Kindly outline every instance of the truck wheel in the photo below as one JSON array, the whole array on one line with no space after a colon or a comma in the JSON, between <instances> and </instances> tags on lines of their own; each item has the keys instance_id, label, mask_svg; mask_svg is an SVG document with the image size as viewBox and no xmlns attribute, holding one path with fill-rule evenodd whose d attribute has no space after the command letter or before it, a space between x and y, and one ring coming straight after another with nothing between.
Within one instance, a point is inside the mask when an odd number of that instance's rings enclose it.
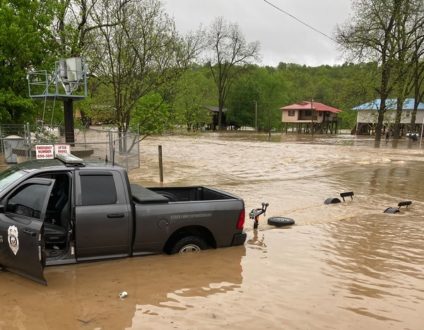
<instances>
[{"instance_id":1,"label":"truck wheel","mask_svg":"<svg viewBox=\"0 0 424 330\"><path fill-rule=\"evenodd\" d=\"M174 245L171 250L171 254L177 254L175 253L183 254L187 253L198 252L201 250L207 249L208 246L204 240L196 236L186 236L177 241Z\"/></svg>"}]
</instances>

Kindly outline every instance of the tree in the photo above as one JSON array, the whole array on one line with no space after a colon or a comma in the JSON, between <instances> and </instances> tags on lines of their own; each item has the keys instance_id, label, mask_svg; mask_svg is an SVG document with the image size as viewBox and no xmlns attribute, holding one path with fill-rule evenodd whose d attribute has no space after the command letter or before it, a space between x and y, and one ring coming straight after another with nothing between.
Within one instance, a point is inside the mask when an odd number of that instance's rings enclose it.
<instances>
[{"instance_id":1,"label":"tree","mask_svg":"<svg viewBox=\"0 0 424 330\"><path fill-rule=\"evenodd\" d=\"M287 85L277 71L252 66L246 74L236 80L228 98L229 109L228 118L230 121L235 123L239 126L247 126L256 127L256 119L259 130L270 131L274 128L279 127L281 123L281 111L278 109L287 102L287 96L288 92Z\"/></svg>"},{"instance_id":2,"label":"tree","mask_svg":"<svg viewBox=\"0 0 424 330\"><path fill-rule=\"evenodd\" d=\"M417 31L416 30L417 36L421 36L421 39L417 38L416 39L413 50L412 65L412 85L414 100L414 108L411 115L411 129L415 131L416 120L416 116L418 108L419 103L424 99L424 53L424 27L420 27L422 28Z\"/></svg>"},{"instance_id":3,"label":"tree","mask_svg":"<svg viewBox=\"0 0 424 330\"><path fill-rule=\"evenodd\" d=\"M164 13L161 4L158 0L122 0L118 1L106 0L99 0L99 4L91 14L92 19L97 24L98 29L90 31L91 41L91 48L90 57L94 63L94 69L100 79L106 84L110 84L113 89L114 107L116 115L116 122L120 134L127 132L133 112L139 99L159 89L171 85L184 71L194 56L196 43L192 39L184 40L177 34L173 21Z\"/></svg>"},{"instance_id":4,"label":"tree","mask_svg":"<svg viewBox=\"0 0 424 330\"><path fill-rule=\"evenodd\" d=\"M394 41L394 29L397 18L401 15L402 5L406 0L355 0L354 5L355 17L342 28L339 27L337 33L337 40L342 47L356 59L377 62L379 66L379 83L375 88L381 99L378 115L375 139L378 143L381 139L384 117L386 110L386 101L393 89L393 72L395 60L396 49L396 45Z\"/></svg>"},{"instance_id":5,"label":"tree","mask_svg":"<svg viewBox=\"0 0 424 330\"><path fill-rule=\"evenodd\" d=\"M218 106L219 110L218 119L218 123L219 129L222 129L222 115L225 102L232 84L236 78L243 72L244 66L250 61L258 58L259 54L259 42L247 43L237 25L225 22L223 18L219 17L212 24L207 35L207 63L210 69L217 87L218 95Z\"/></svg>"},{"instance_id":6,"label":"tree","mask_svg":"<svg viewBox=\"0 0 424 330\"><path fill-rule=\"evenodd\" d=\"M50 29L53 20L54 14L52 1L8 1L0 0L0 118L3 123L8 121L17 123L31 120L35 113L35 107L32 101L27 98L28 92L28 87L26 79L27 71L35 67L41 68L50 61L55 51L53 45L53 41Z\"/></svg>"},{"instance_id":7,"label":"tree","mask_svg":"<svg viewBox=\"0 0 424 330\"><path fill-rule=\"evenodd\" d=\"M424 14L422 1L410 0L402 2L400 12L396 17L393 35L394 47L396 51L395 56L395 65L394 69L395 75L395 90L397 98L397 106L393 134L394 139L400 138L401 119L404 101L409 94L413 86L415 71L414 62L420 57L419 50L421 48L424 38L422 33L424 29Z\"/></svg>"},{"instance_id":8,"label":"tree","mask_svg":"<svg viewBox=\"0 0 424 330\"><path fill-rule=\"evenodd\" d=\"M171 110L169 105L165 103L162 97L159 93L153 93L153 92L138 99L130 123L134 131L138 132L142 136L141 140L152 134L157 134L161 133L165 130L171 128L174 124Z\"/></svg>"},{"instance_id":9,"label":"tree","mask_svg":"<svg viewBox=\"0 0 424 330\"><path fill-rule=\"evenodd\" d=\"M211 123L211 118L210 113L206 110L205 105L212 103L215 95L214 85L212 80L208 79L204 74L203 69L198 69L194 68L184 73L184 74L177 83L176 97L173 104L177 120L178 123L186 126L189 131L190 131Z\"/></svg>"}]
</instances>

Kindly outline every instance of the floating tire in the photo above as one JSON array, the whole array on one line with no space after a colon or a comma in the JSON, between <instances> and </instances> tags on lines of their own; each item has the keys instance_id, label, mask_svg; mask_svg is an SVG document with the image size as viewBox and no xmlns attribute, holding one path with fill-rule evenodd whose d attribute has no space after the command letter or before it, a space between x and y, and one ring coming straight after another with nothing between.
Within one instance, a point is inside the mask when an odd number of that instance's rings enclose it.
<instances>
[{"instance_id":1,"label":"floating tire","mask_svg":"<svg viewBox=\"0 0 424 330\"><path fill-rule=\"evenodd\" d=\"M289 226L295 224L295 222L293 219L285 217L281 217L277 216L279 217L272 217L268 218L268 224L271 225L278 227Z\"/></svg>"}]
</instances>

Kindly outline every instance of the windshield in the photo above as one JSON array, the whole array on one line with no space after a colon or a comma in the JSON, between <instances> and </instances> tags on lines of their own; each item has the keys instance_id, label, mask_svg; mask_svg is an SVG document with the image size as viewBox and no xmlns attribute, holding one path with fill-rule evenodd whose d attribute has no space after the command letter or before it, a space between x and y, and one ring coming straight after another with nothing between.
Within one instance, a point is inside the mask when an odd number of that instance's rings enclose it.
<instances>
[{"instance_id":1,"label":"windshield","mask_svg":"<svg viewBox=\"0 0 424 330\"><path fill-rule=\"evenodd\" d=\"M0 173L0 192L4 190L6 188L12 183L23 176L26 172L21 169L17 168L10 168Z\"/></svg>"}]
</instances>

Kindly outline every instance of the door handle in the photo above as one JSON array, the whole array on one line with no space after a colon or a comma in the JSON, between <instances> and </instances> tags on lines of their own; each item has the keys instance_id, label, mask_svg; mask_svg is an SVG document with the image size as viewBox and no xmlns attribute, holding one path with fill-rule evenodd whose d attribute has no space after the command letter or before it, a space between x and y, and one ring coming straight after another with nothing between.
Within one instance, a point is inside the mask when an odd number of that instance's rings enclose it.
<instances>
[{"instance_id":1,"label":"door handle","mask_svg":"<svg viewBox=\"0 0 424 330\"><path fill-rule=\"evenodd\" d=\"M125 216L124 213L115 213L111 214L107 214L107 218L123 218Z\"/></svg>"},{"instance_id":2,"label":"door handle","mask_svg":"<svg viewBox=\"0 0 424 330\"><path fill-rule=\"evenodd\" d=\"M32 236L30 237L35 237L37 233L33 231L26 229L25 229L22 231L26 234Z\"/></svg>"}]
</instances>

